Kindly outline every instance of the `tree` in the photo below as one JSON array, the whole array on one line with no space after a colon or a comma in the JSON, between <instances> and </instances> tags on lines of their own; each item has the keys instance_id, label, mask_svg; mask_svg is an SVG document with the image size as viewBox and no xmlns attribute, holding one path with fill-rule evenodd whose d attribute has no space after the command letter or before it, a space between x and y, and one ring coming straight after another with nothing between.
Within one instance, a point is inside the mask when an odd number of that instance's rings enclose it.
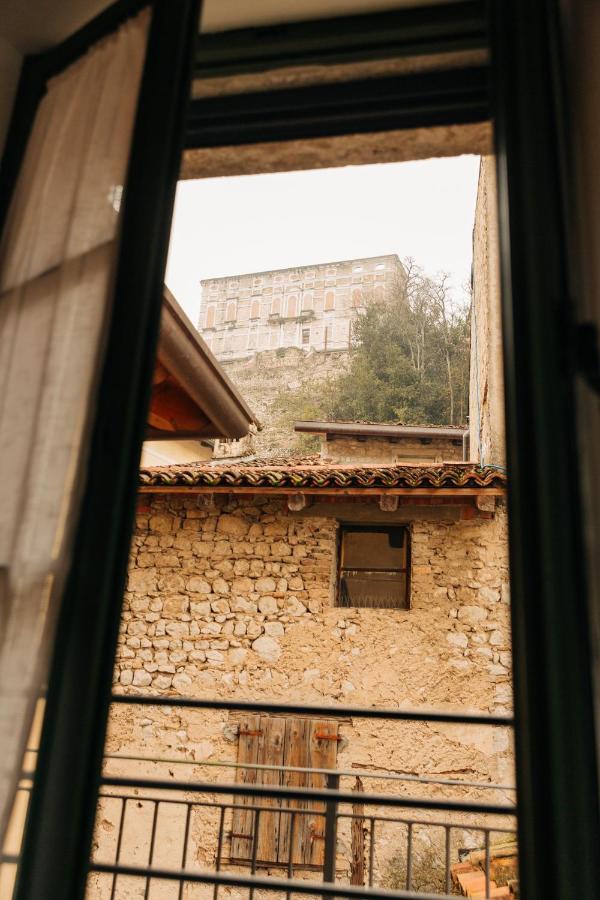
<instances>
[{"instance_id":1,"label":"tree","mask_svg":"<svg viewBox=\"0 0 600 900\"><path fill-rule=\"evenodd\" d=\"M465 425L468 408L469 369L469 309L466 303L456 303L450 295L448 275L430 277L410 258L404 261L405 278L397 278L391 298L384 302L372 296L367 297L365 311L356 318L353 328L349 365L338 377L317 385L310 381L294 394L283 391L274 407L289 419L318 418L329 420L396 422L408 424Z\"/></svg>"},{"instance_id":2,"label":"tree","mask_svg":"<svg viewBox=\"0 0 600 900\"><path fill-rule=\"evenodd\" d=\"M384 304L369 298L365 313L357 318L354 327L349 369L331 384L325 404L330 417L343 419L384 421L400 421L406 424L465 424L468 405L469 338L469 315L467 306L452 303L446 274L431 279L409 258L405 262L406 280L398 283L392 300Z\"/></svg>"}]
</instances>

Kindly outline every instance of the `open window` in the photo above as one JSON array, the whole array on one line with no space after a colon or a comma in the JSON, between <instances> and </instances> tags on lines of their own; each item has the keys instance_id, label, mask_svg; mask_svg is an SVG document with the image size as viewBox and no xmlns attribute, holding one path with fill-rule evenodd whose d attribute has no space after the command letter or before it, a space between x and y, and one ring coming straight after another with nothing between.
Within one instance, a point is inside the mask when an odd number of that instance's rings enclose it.
<instances>
[{"instance_id":1,"label":"open window","mask_svg":"<svg viewBox=\"0 0 600 900\"><path fill-rule=\"evenodd\" d=\"M382 526L342 525L340 537L340 555L337 604L341 607L380 608L385 609L394 608L409 609L409 529L405 526Z\"/></svg>"}]
</instances>

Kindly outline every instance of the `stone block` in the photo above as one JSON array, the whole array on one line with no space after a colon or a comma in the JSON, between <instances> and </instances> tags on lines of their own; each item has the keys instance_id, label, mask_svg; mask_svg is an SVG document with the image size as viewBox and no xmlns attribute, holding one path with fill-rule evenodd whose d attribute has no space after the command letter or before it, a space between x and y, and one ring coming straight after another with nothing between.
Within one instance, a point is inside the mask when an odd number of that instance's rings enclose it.
<instances>
[{"instance_id":1,"label":"stone block","mask_svg":"<svg viewBox=\"0 0 600 900\"><path fill-rule=\"evenodd\" d=\"M152 683L152 675L143 669L141 668L135 671L133 677L132 682L134 686L143 687L149 687Z\"/></svg>"},{"instance_id":2,"label":"stone block","mask_svg":"<svg viewBox=\"0 0 600 900\"><path fill-rule=\"evenodd\" d=\"M273 638L267 635L262 635L252 642L252 648L262 659L268 662L276 662L279 658L281 654L281 648L279 643Z\"/></svg>"},{"instance_id":3,"label":"stone block","mask_svg":"<svg viewBox=\"0 0 600 900\"><path fill-rule=\"evenodd\" d=\"M277 602L275 598L270 596L266 596L261 598L258 602L258 609L261 613L265 615L269 615L277 613L278 609ZM264 579L265 581L268 579Z\"/></svg>"},{"instance_id":4,"label":"stone block","mask_svg":"<svg viewBox=\"0 0 600 900\"><path fill-rule=\"evenodd\" d=\"M217 532L222 533L237 539L241 539L248 534L250 526L245 520L238 516L226 515L221 515L218 520L217 525Z\"/></svg>"}]
</instances>

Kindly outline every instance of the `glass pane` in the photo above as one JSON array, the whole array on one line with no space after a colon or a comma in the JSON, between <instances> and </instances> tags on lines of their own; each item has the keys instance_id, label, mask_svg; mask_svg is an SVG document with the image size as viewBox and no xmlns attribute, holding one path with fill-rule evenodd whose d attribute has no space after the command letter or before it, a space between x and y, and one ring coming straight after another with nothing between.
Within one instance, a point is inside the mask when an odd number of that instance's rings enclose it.
<instances>
[{"instance_id":1,"label":"glass pane","mask_svg":"<svg viewBox=\"0 0 600 900\"><path fill-rule=\"evenodd\" d=\"M401 528L392 528L385 531L360 531L354 530L343 532L343 542L342 567L352 569L400 569L405 568L405 530Z\"/></svg>"}]
</instances>

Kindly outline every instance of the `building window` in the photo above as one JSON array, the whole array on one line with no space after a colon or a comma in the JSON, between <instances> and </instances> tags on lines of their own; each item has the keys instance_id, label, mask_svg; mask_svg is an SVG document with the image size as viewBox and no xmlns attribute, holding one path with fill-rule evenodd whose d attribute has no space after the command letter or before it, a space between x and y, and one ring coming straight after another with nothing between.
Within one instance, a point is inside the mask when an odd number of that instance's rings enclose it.
<instances>
[{"instance_id":1,"label":"building window","mask_svg":"<svg viewBox=\"0 0 600 900\"><path fill-rule=\"evenodd\" d=\"M260 299L253 299L251 304L250 319L256 319L260 317Z\"/></svg>"},{"instance_id":2,"label":"building window","mask_svg":"<svg viewBox=\"0 0 600 900\"><path fill-rule=\"evenodd\" d=\"M362 273L363 271L363 266L359 265L354 267L353 270L354 273Z\"/></svg>"},{"instance_id":3,"label":"building window","mask_svg":"<svg viewBox=\"0 0 600 900\"><path fill-rule=\"evenodd\" d=\"M335 291L328 291L325 293L324 304L324 310L329 311L334 310L335 306Z\"/></svg>"},{"instance_id":4,"label":"building window","mask_svg":"<svg viewBox=\"0 0 600 900\"><path fill-rule=\"evenodd\" d=\"M303 328L302 331L301 338L302 342L302 346L308 346L310 343L310 328Z\"/></svg>"},{"instance_id":5,"label":"building window","mask_svg":"<svg viewBox=\"0 0 600 900\"><path fill-rule=\"evenodd\" d=\"M236 320L237 314L237 309L236 311L237 303L234 301L230 301L227 305L225 321L228 322L232 322Z\"/></svg>"},{"instance_id":6,"label":"building window","mask_svg":"<svg viewBox=\"0 0 600 900\"><path fill-rule=\"evenodd\" d=\"M302 311L313 311L313 291L308 291L304 293L302 301Z\"/></svg>"},{"instance_id":7,"label":"building window","mask_svg":"<svg viewBox=\"0 0 600 900\"><path fill-rule=\"evenodd\" d=\"M280 315L281 307L281 297L278 295L272 297L270 308L270 316Z\"/></svg>"},{"instance_id":8,"label":"building window","mask_svg":"<svg viewBox=\"0 0 600 900\"><path fill-rule=\"evenodd\" d=\"M344 607L409 609L409 529L405 526L379 526L343 525L341 529L337 605Z\"/></svg>"},{"instance_id":9,"label":"building window","mask_svg":"<svg viewBox=\"0 0 600 900\"><path fill-rule=\"evenodd\" d=\"M289 296L287 302L287 317L297 317L297 303L298 299L296 294Z\"/></svg>"},{"instance_id":10,"label":"building window","mask_svg":"<svg viewBox=\"0 0 600 900\"><path fill-rule=\"evenodd\" d=\"M242 718L239 725L236 782L247 784L324 788L326 775L297 771L301 769L335 769L339 739L337 722L329 720L258 715L249 715ZM255 860L258 866L288 865L290 860L295 867L322 867L324 862L325 804L307 802L298 807L269 797L262 800L268 811L260 813L256 828L256 813L243 807L261 805L260 798L240 797L233 812L230 850L231 860L239 864L250 863L253 857L253 847L256 842ZM264 765L278 767L274 769L245 768L249 765ZM293 767L296 771L286 771L286 767Z\"/></svg>"},{"instance_id":11,"label":"building window","mask_svg":"<svg viewBox=\"0 0 600 900\"><path fill-rule=\"evenodd\" d=\"M362 304L362 291L358 288L353 290L352 289L351 300L351 306L354 308L360 307Z\"/></svg>"},{"instance_id":12,"label":"building window","mask_svg":"<svg viewBox=\"0 0 600 900\"><path fill-rule=\"evenodd\" d=\"M207 308L205 323L205 328L210 328L214 327L215 321L215 308L213 304Z\"/></svg>"}]
</instances>

